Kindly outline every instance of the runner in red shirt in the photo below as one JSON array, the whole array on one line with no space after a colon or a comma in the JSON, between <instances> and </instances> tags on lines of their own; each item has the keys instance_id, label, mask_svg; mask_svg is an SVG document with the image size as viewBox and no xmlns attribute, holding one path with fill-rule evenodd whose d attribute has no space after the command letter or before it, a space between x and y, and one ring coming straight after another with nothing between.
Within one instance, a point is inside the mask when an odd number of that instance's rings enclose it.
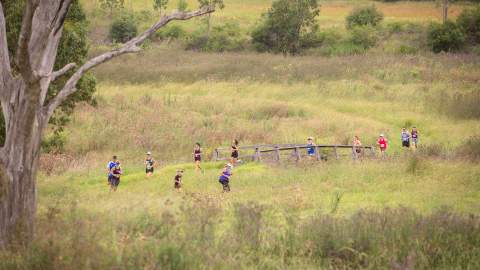
<instances>
[{"instance_id":1,"label":"runner in red shirt","mask_svg":"<svg viewBox=\"0 0 480 270\"><path fill-rule=\"evenodd\" d=\"M380 136L377 142L377 145L379 145L382 156L382 158L384 158L388 143L387 139L384 136L384 134L380 134Z\"/></svg>"}]
</instances>

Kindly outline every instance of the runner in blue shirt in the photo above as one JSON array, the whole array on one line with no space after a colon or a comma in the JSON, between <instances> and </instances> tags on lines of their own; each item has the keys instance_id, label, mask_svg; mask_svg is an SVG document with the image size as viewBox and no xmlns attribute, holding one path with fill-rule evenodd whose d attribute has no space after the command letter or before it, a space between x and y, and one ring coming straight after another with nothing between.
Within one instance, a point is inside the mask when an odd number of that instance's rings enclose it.
<instances>
[{"instance_id":1,"label":"runner in blue shirt","mask_svg":"<svg viewBox=\"0 0 480 270\"><path fill-rule=\"evenodd\" d=\"M307 140L307 146L310 146L306 148L307 150L307 155L311 157L315 155L315 143L313 141L313 137L308 137Z\"/></svg>"},{"instance_id":2,"label":"runner in blue shirt","mask_svg":"<svg viewBox=\"0 0 480 270\"><path fill-rule=\"evenodd\" d=\"M229 192L230 190L229 181L232 174L231 170L232 168L232 164L228 163L229 164L226 164L220 175L219 180L223 187L223 192Z\"/></svg>"},{"instance_id":3,"label":"runner in blue shirt","mask_svg":"<svg viewBox=\"0 0 480 270\"><path fill-rule=\"evenodd\" d=\"M112 160L108 162L107 169L107 173L108 185L111 185L112 181L112 175L113 177L112 171L112 167L113 169L116 165L117 160L117 156L115 154L112 158Z\"/></svg>"},{"instance_id":4,"label":"runner in blue shirt","mask_svg":"<svg viewBox=\"0 0 480 270\"><path fill-rule=\"evenodd\" d=\"M410 146L410 133L405 129L407 128L402 128L401 137L402 143L402 147L406 147L409 148Z\"/></svg>"}]
</instances>

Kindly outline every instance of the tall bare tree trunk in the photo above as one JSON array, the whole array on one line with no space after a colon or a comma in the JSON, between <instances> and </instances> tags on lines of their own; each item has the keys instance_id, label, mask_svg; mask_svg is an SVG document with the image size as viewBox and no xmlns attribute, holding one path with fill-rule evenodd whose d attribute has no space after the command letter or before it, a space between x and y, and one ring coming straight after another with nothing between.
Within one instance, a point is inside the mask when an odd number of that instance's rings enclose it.
<instances>
[{"instance_id":1,"label":"tall bare tree trunk","mask_svg":"<svg viewBox=\"0 0 480 270\"><path fill-rule=\"evenodd\" d=\"M443 16L443 23L446 23L448 19L448 7L449 1L447 0L443 0L442 14Z\"/></svg>"},{"instance_id":2,"label":"tall bare tree trunk","mask_svg":"<svg viewBox=\"0 0 480 270\"><path fill-rule=\"evenodd\" d=\"M5 110L9 110L6 131L7 134L5 144L2 150L2 158L0 161L0 246L4 246L8 243L12 243L21 244L29 241L33 233L33 220L36 210L36 190L35 175L36 173L42 132L46 123L46 118L39 107L37 99L33 96L23 98L19 95L13 98L14 102ZM36 91L40 90L40 86L34 84L27 87L21 80L14 80L12 87L17 89L23 94L32 91Z\"/></svg>"},{"instance_id":3,"label":"tall bare tree trunk","mask_svg":"<svg viewBox=\"0 0 480 270\"><path fill-rule=\"evenodd\" d=\"M113 58L125 54L140 51L139 45L157 30L173 20L187 20L191 18L214 12L215 7L207 6L199 10L191 12L177 12L167 16L163 16L159 21L138 36L125 43L120 47L95 57L87 61L75 71L55 97L48 101L46 99L50 83L77 66L73 62L57 71L53 71L59 42L62 35L64 21L72 0L27 0L22 20L22 25L15 56L12 56L15 64L15 73L12 69L6 38L6 25L2 5L0 1L0 98L3 115L5 119L6 137L4 146L0 148L0 248L5 247L13 243L27 243L32 238L34 231L34 219L36 211L36 184L35 180L42 136L48 121L57 107L76 91L76 85L78 81L88 70Z\"/></svg>"}]
</instances>

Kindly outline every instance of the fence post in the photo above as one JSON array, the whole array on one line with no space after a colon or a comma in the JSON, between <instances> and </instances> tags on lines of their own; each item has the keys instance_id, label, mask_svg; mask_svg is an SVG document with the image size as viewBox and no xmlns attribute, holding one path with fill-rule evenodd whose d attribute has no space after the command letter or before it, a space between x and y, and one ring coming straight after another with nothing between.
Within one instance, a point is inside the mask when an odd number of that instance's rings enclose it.
<instances>
[{"instance_id":1,"label":"fence post","mask_svg":"<svg viewBox=\"0 0 480 270\"><path fill-rule=\"evenodd\" d=\"M212 158L214 162L218 161L219 157L219 155L218 148L215 148L214 150L213 157L214 158Z\"/></svg>"},{"instance_id":2,"label":"fence post","mask_svg":"<svg viewBox=\"0 0 480 270\"><path fill-rule=\"evenodd\" d=\"M259 162L261 161L261 156L260 156L261 154L258 147L255 148L254 161Z\"/></svg>"},{"instance_id":3,"label":"fence post","mask_svg":"<svg viewBox=\"0 0 480 270\"><path fill-rule=\"evenodd\" d=\"M298 146L296 147L295 148L296 161L299 162L301 159L300 151Z\"/></svg>"},{"instance_id":4,"label":"fence post","mask_svg":"<svg viewBox=\"0 0 480 270\"><path fill-rule=\"evenodd\" d=\"M275 149L275 158L277 162L280 162L280 151L278 146L276 144Z\"/></svg>"},{"instance_id":5,"label":"fence post","mask_svg":"<svg viewBox=\"0 0 480 270\"><path fill-rule=\"evenodd\" d=\"M321 157L319 149L320 149L316 144L315 147L316 160L319 161L321 160Z\"/></svg>"},{"instance_id":6,"label":"fence post","mask_svg":"<svg viewBox=\"0 0 480 270\"><path fill-rule=\"evenodd\" d=\"M354 160L358 159L358 154L356 150L357 146L356 148L356 145L353 145L352 148L352 156ZM361 150L361 147L360 148Z\"/></svg>"},{"instance_id":7,"label":"fence post","mask_svg":"<svg viewBox=\"0 0 480 270\"><path fill-rule=\"evenodd\" d=\"M338 161L339 157L337 149L337 145L334 146L334 151L335 157Z\"/></svg>"}]
</instances>

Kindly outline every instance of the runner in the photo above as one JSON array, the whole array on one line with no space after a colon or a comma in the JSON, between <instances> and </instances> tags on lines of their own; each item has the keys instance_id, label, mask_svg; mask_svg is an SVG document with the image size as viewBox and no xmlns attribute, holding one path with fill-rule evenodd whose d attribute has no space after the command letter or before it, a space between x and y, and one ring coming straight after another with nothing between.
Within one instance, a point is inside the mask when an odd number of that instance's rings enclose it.
<instances>
[{"instance_id":1,"label":"runner","mask_svg":"<svg viewBox=\"0 0 480 270\"><path fill-rule=\"evenodd\" d=\"M114 167L111 170L112 178L111 183L111 187L110 191L116 191L120 182L120 178L122 174L122 170L121 168L120 161L117 160Z\"/></svg>"},{"instance_id":2,"label":"runner","mask_svg":"<svg viewBox=\"0 0 480 270\"><path fill-rule=\"evenodd\" d=\"M156 161L152 158L151 153L152 152L147 152L146 155L146 159L145 157L144 163L146 167L146 173L147 177L148 177L152 176L154 171L154 167L156 163Z\"/></svg>"},{"instance_id":3,"label":"runner","mask_svg":"<svg viewBox=\"0 0 480 270\"><path fill-rule=\"evenodd\" d=\"M402 147L404 147L409 148L410 146L410 135L408 131L407 132L406 128L402 128L401 137L402 143Z\"/></svg>"},{"instance_id":4,"label":"runner","mask_svg":"<svg viewBox=\"0 0 480 270\"><path fill-rule=\"evenodd\" d=\"M174 178L174 187L177 192L181 191L182 181L183 171L182 169L178 169L176 174Z\"/></svg>"},{"instance_id":5,"label":"runner","mask_svg":"<svg viewBox=\"0 0 480 270\"><path fill-rule=\"evenodd\" d=\"M358 156L360 156L362 151L361 147L362 145L361 141L360 141L358 136L356 135L355 135L352 143L354 147L355 151L354 152L355 157L358 158Z\"/></svg>"},{"instance_id":6,"label":"runner","mask_svg":"<svg viewBox=\"0 0 480 270\"><path fill-rule=\"evenodd\" d=\"M385 158L387 146L388 146L388 142L386 138L385 139L384 134L380 134L380 136L377 142L377 145L379 145L382 156L382 158Z\"/></svg>"},{"instance_id":7,"label":"runner","mask_svg":"<svg viewBox=\"0 0 480 270\"><path fill-rule=\"evenodd\" d=\"M231 170L232 168L232 164L228 163L229 164L226 164L220 175L219 180L223 187L223 192L230 192L230 188L229 184L230 178L232 174Z\"/></svg>"},{"instance_id":8,"label":"runner","mask_svg":"<svg viewBox=\"0 0 480 270\"><path fill-rule=\"evenodd\" d=\"M311 157L315 156L315 143L313 141L313 137L308 137L307 140L307 146L309 146L305 149L307 149L307 154L310 158Z\"/></svg>"},{"instance_id":9,"label":"runner","mask_svg":"<svg viewBox=\"0 0 480 270\"><path fill-rule=\"evenodd\" d=\"M239 154L238 140L234 139L231 146L231 165L234 166L235 166L238 160Z\"/></svg>"},{"instance_id":10,"label":"runner","mask_svg":"<svg viewBox=\"0 0 480 270\"><path fill-rule=\"evenodd\" d=\"M108 162L107 169L107 174L108 184L110 187L112 180L112 175L111 171L113 167L115 167L117 159L117 156L115 155L113 155L112 160Z\"/></svg>"},{"instance_id":11,"label":"runner","mask_svg":"<svg viewBox=\"0 0 480 270\"><path fill-rule=\"evenodd\" d=\"M195 165L196 171L200 170L200 171L204 172L203 171L200 165L201 161L201 147L200 143L197 142L195 145L193 154Z\"/></svg>"},{"instance_id":12,"label":"runner","mask_svg":"<svg viewBox=\"0 0 480 270\"><path fill-rule=\"evenodd\" d=\"M415 148L419 147L418 146L419 139L418 132L417 128L415 127L416 126L412 127L411 133L412 143Z\"/></svg>"}]
</instances>

